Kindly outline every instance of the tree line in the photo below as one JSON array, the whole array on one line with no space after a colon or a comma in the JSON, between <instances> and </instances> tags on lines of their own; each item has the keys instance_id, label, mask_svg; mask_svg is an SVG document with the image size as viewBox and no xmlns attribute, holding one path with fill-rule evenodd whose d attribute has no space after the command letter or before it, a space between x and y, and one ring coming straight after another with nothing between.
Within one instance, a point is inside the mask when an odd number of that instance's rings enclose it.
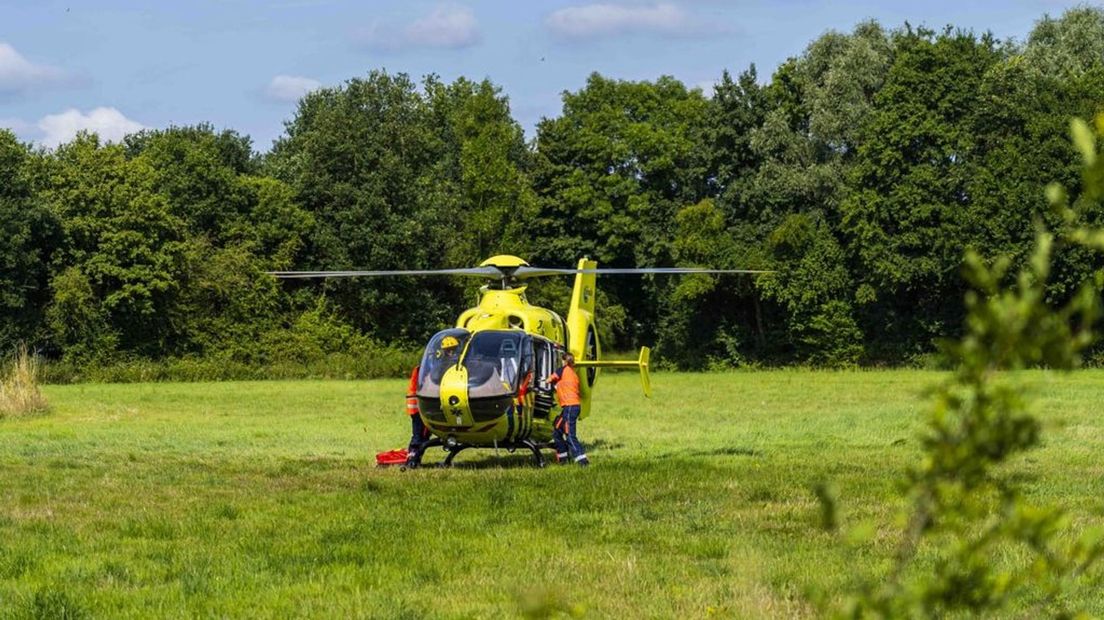
<instances>
[{"instance_id":1,"label":"tree line","mask_svg":"<svg viewBox=\"0 0 1104 620\"><path fill-rule=\"evenodd\" d=\"M539 265L569 266L585 255L605 266L700 266L772 270L762 276L608 277L600 280L599 317L607 350L653 343L663 364L692 369L759 364L915 364L931 357L936 340L960 334L965 286L960 275L964 251L1021 261L1028 257L1038 223L1060 232L1067 224L1049 211L1043 189L1051 180L1076 189L1079 165L1065 135L1071 117L1092 117L1104 104L1104 9L1084 7L1039 20L1024 42L969 31L860 23L849 33L827 32L762 80L754 67L720 76L711 94L666 77L636 83L593 74L579 91L563 93L560 116L541 120L530 142L510 111L507 95L491 81L422 79L379 71L306 94L269 153L256 153L248 136L204 125L141 131L111 145L85 133L51 151L34 147L0 129L0 348L25 341L68 369L141 361L202 361L219 367L266 368L315 364L354 376L396 372L427 337L473 303L479 283L443 277L276 282L266 270L419 269L468 266L497 253L518 254ZM1088 250L1060 253L1047 288L1048 301L1061 304L1102 261ZM565 310L571 280L551 279L532 283L529 300ZM1083 205L1084 222L1101 224L1100 207Z\"/></svg>"}]
</instances>

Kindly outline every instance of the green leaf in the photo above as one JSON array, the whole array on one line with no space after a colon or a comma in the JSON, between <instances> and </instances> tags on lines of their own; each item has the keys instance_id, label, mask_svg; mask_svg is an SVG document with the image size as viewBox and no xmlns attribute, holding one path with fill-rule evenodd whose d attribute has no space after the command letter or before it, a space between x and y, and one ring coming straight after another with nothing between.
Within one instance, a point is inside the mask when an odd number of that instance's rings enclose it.
<instances>
[{"instance_id":1,"label":"green leaf","mask_svg":"<svg viewBox=\"0 0 1104 620\"><path fill-rule=\"evenodd\" d=\"M1090 166L1094 164L1096 160L1096 154L1095 135L1086 122L1082 119L1078 118L1071 119L1071 134L1074 145L1081 154L1086 166Z\"/></svg>"}]
</instances>

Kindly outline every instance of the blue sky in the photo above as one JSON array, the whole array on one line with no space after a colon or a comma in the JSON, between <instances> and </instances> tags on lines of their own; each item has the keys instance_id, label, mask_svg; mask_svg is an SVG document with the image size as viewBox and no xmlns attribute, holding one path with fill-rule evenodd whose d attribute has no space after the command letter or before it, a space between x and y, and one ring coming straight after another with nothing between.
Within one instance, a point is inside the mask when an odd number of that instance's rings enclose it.
<instances>
[{"instance_id":1,"label":"blue sky","mask_svg":"<svg viewBox=\"0 0 1104 620\"><path fill-rule=\"evenodd\" d=\"M80 128L96 129L109 138L140 128L205 122L251 134L258 149L267 150L294 111L296 98L310 87L335 84L377 68L420 76L433 71L446 79L488 77L502 86L529 138L538 119L559 113L561 91L578 89L592 70L623 79L650 79L666 73L707 89L726 67L736 73L754 61L764 80L783 59L800 53L808 42L829 29L848 31L858 21L873 17L889 27L909 23L940 27L947 24L994 33L997 37L1023 39L1043 13L1054 15L1083 2L1054 0L1011 0L876 2L751 1L689 0L569 2L389 0L375 2L346 0L205 0L158 2L0 1L0 126L12 128L23 139L49 145L68 139Z\"/></svg>"}]
</instances>

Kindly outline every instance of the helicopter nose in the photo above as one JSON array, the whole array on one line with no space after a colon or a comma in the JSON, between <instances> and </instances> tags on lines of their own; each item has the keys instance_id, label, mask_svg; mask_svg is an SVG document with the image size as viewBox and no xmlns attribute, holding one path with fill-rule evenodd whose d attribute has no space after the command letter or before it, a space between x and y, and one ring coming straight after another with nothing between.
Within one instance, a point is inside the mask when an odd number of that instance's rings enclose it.
<instances>
[{"instance_id":1,"label":"helicopter nose","mask_svg":"<svg viewBox=\"0 0 1104 620\"><path fill-rule=\"evenodd\" d=\"M468 425L472 423L469 411L468 394L468 372L464 366L455 366L447 370L442 378L440 385L440 393L443 413L448 422L457 426Z\"/></svg>"}]
</instances>

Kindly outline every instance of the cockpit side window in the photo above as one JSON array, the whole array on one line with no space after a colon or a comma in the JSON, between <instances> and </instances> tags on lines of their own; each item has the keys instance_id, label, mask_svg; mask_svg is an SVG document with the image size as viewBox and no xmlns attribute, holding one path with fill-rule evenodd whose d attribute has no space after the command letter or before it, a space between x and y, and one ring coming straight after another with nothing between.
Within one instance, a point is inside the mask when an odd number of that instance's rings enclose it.
<instances>
[{"instance_id":1,"label":"cockpit side window","mask_svg":"<svg viewBox=\"0 0 1104 620\"><path fill-rule=\"evenodd\" d=\"M524 381L531 380L534 368L534 354L533 339L530 337L523 337L521 345L521 357L519 369L519 380ZM526 388L527 390L532 385L527 385Z\"/></svg>"},{"instance_id":2,"label":"cockpit side window","mask_svg":"<svg viewBox=\"0 0 1104 620\"><path fill-rule=\"evenodd\" d=\"M418 395L424 397L439 397L441 379L449 367L457 365L465 345L471 337L471 333L464 329L454 328L440 331L432 337L427 345L422 358L418 382Z\"/></svg>"},{"instance_id":3,"label":"cockpit side window","mask_svg":"<svg viewBox=\"0 0 1104 620\"><path fill-rule=\"evenodd\" d=\"M469 399L514 395L518 388L518 382L523 375L527 362L524 355L528 338L525 334L516 330L502 331L479 331L473 337L462 362L468 373Z\"/></svg>"}]
</instances>

